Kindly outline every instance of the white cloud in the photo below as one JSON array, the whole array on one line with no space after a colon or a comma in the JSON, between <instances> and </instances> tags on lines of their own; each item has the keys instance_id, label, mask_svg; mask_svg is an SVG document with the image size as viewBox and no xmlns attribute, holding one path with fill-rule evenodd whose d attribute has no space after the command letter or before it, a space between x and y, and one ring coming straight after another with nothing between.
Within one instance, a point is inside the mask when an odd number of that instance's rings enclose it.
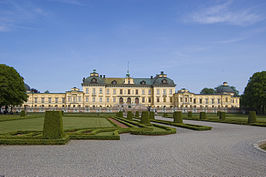
<instances>
[{"instance_id":1,"label":"white cloud","mask_svg":"<svg viewBox=\"0 0 266 177\"><path fill-rule=\"evenodd\" d=\"M188 19L198 23L204 24L225 23L233 25L238 25L242 26L249 25L256 23L264 19L262 16L254 12L249 9L243 9L235 10L231 9L232 1L227 1L224 3L215 5L210 7L206 7L199 10L189 15Z\"/></svg>"}]
</instances>

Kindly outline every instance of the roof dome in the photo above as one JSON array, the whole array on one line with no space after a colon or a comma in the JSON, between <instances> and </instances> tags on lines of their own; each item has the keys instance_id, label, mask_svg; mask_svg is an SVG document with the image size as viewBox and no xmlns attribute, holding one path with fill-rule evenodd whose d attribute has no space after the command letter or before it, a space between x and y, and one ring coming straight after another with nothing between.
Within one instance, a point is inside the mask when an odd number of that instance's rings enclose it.
<instances>
[{"instance_id":1,"label":"roof dome","mask_svg":"<svg viewBox=\"0 0 266 177\"><path fill-rule=\"evenodd\" d=\"M225 93L223 92L231 93L235 93L235 91L226 83L228 82L224 82L223 85L221 85L216 88L216 92L219 93Z\"/></svg>"},{"instance_id":2,"label":"roof dome","mask_svg":"<svg viewBox=\"0 0 266 177\"><path fill-rule=\"evenodd\" d=\"M30 86L25 83L24 82L24 86L26 90L26 91L30 91L30 89L31 91Z\"/></svg>"}]
</instances>

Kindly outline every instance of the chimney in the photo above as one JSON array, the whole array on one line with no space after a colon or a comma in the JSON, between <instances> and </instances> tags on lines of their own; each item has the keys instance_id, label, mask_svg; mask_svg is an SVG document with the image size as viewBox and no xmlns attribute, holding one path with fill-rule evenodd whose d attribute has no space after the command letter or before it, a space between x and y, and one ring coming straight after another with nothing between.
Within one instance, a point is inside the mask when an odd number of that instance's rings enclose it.
<instances>
[{"instance_id":1,"label":"chimney","mask_svg":"<svg viewBox=\"0 0 266 177\"><path fill-rule=\"evenodd\" d=\"M164 71L161 71L161 74L164 74Z\"/></svg>"}]
</instances>

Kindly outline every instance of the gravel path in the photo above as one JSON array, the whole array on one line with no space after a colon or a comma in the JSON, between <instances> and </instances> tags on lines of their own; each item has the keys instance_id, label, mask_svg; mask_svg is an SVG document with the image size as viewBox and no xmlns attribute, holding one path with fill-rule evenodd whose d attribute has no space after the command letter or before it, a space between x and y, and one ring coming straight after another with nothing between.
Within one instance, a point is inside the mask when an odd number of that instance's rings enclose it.
<instances>
[{"instance_id":1,"label":"gravel path","mask_svg":"<svg viewBox=\"0 0 266 177\"><path fill-rule=\"evenodd\" d=\"M184 120L185 123L191 123L212 126L214 130L201 132L185 129L177 128L177 134L162 136L136 136L128 134L123 134L120 141L97 141L93 140L71 141L67 145L59 146L0 146L0 175L9 176L266 176L266 153L253 148L253 144L260 140L266 139L266 128L251 126L244 126L229 124L193 121Z\"/></svg>"}]
</instances>

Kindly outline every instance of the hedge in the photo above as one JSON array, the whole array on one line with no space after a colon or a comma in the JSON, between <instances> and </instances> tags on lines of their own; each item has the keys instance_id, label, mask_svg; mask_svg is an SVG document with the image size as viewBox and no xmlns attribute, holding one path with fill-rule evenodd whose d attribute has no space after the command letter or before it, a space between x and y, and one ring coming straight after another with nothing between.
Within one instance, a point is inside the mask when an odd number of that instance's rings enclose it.
<instances>
[{"instance_id":1,"label":"hedge","mask_svg":"<svg viewBox=\"0 0 266 177\"><path fill-rule=\"evenodd\" d=\"M137 118L139 118L139 111L136 111L135 116Z\"/></svg>"},{"instance_id":2,"label":"hedge","mask_svg":"<svg viewBox=\"0 0 266 177\"><path fill-rule=\"evenodd\" d=\"M220 117L221 111L217 111L217 116Z\"/></svg>"},{"instance_id":3,"label":"hedge","mask_svg":"<svg viewBox=\"0 0 266 177\"><path fill-rule=\"evenodd\" d=\"M115 116L119 117L123 117L123 113L124 112L120 111L116 113L118 114Z\"/></svg>"},{"instance_id":4,"label":"hedge","mask_svg":"<svg viewBox=\"0 0 266 177\"><path fill-rule=\"evenodd\" d=\"M252 123L256 123L256 111L249 111L248 122L248 124Z\"/></svg>"},{"instance_id":5,"label":"hedge","mask_svg":"<svg viewBox=\"0 0 266 177\"><path fill-rule=\"evenodd\" d=\"M23 109L20 113L20 117L25 117L26 115L25 109L24 111Z\"/></svg>"},{"instance_id":6,"label":"hedge","mask_svg":"<svg viewBox=\"0 0 266 177\"><path fill-rule=\"evenodd\" d=\"M168 115L165 111L163 114L163 117L168 117Z\"/></svg>"},{"instance_id":7,"label":"hedge","mask_svg":"<svg viewBox=\"0 0 266 177\"><path fill-rule=\"evenodd\" d=\"M177 123L183 123L182 114L182 112L180 111L175 111L173 114L174 122Z\"/></svg>"},{"instance_id":8,"label":"hedge","mask_svg":"<svg viewBox=\"0 0 266 177\"><path fill-rule=\"evenodd\" d=\"M149 112L149 119L155 119L155 113L153 112Z\"/></svg>"},{"instance_id":9,"label":"hedge","mask_svg":"<svg viewBox=\"0 0 266 177\"><path fill-rule=\"evenodd\" d=\"M188 113L188 118L192 118L192 112L190 110Z\"/></svg>"},{"instance_id":10,"label":"hedge","mask_svg":"<svg viewBox=\"0 0 266 177\"><path fill-rule=\"evenodd\" d=\"M143 111L141 117L141 123L147 125L151 124L150 123L149 116L149 112L147 111Z\"/></svg>"},{"instance_id":11,"label":"hedge","mask_svg":"<svg viewBox=\"0 0 266 177\"><path fill-rule=\"evenodd\" d=\"M127 119L132 120L133 118L133 113L130 111L128 111L127 114Z\"/></svg>"},{"instance_id":12,"label":"hedge","mask_svg":"<svg viewBox=\"0 0 266 177\"><path fill-rule=\"evenodd\" d=\"M221 120L225 120L226 116L226 113L224 112L219 112L219 119Z\"/></svg>"},{"instance_id":13,"label":"hedge","mask_svg":"<svg viewBox=\"0 0 266 177\"><path fill-rule=\"evenodd\" d=\"M62 116L62 112L60 111L46 111L45 114L43 130L43 137L49 139L59 139L64 137L63 123Z\"/></svg>"},{"instance_id":14,"label":"hedge","mask_svg":"<svg viewBox=\"0 0 266 177\"><path fill-rule=\"evenodd\" d=\"M207 117L205 112L200 112L200 120L208 118Z\"/></svg>"}]
</instances>

